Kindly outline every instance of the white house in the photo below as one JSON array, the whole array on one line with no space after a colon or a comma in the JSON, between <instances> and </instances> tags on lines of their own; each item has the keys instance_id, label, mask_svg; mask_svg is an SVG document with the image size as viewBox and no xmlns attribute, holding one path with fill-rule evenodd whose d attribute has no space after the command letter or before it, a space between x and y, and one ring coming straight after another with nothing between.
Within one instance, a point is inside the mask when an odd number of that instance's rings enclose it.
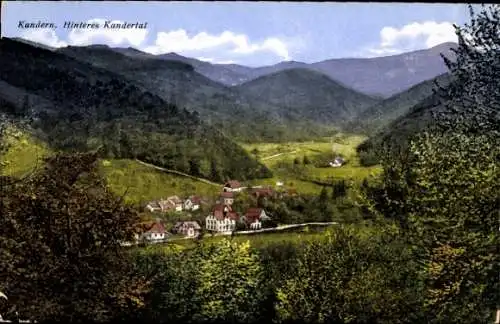
<instances>
[{"instance_id":1,"label":"white house","mask_svg":"<svg viewBox=\"0 0 500 324\"><path fill-rule=\"evenodd\" d=\"M206 229L210 231L221 232L228 232L236 230L236 224L239 219L239 215L231 209L231 206L222 204L217 204L214 208L211 214L206 217Z\"/></svg>"},{"instance_id":2,"label":"white house","mask_svg":"<svg viewBox=\"0 0 500 324\"><path fill-rule=\"evenodd\" d=\"M200 225L195 221L184 221L180 222L177 222L172 230L179 234L183 234L189 237L194 237L198 235L200 233L201 229Z\"/></svg>"},{"instance_id":3,"label":"white house","mask_svg":"<svg viewBox=\"0 0 500 324\"><path fill-rule=\"evenodd\" d=\"M183 206L184 210L189 210L194 211L199 209L200 207L201 202L201 198L200 198L196 196L191 196L185 200Z\"/></svg>"},{"instance_id":4,"label":"white house","mask_svg":"<svg viewBox=\"0 0 500 324\"><path fill-rule=\"evenodd\" d=\"M169 234L165 229L164 225L160 222L156 222L151 224L146 225L146 230L139 234L136 234L136 239L139 240L145 240L152 243L165 241L168 238Z\"/></svg>"},{"instance_id":5,"label":"white house","mask_svg":"<svg viewBox=\"0 0 500 324\"><path fill-rule=\"evenodd\" d=\"M249 208L243 217L242 217L244 222L247 226L248 228L253 230L257 230L262 228L262 221L268 220L272 219L265 213L264 209L260 208Z\"/></svg>"},{"instance_id":6,"label":"white house","mask_svg":"<svg viewBox=\"0 0 500 324\"><path fill-rule=\"evenodd\" d=\"M345 160L341 157L336 157L333 162L329 162L329 165L332 167L341 167L344 163L345 165Z\"/></svg>"}]
</instances>

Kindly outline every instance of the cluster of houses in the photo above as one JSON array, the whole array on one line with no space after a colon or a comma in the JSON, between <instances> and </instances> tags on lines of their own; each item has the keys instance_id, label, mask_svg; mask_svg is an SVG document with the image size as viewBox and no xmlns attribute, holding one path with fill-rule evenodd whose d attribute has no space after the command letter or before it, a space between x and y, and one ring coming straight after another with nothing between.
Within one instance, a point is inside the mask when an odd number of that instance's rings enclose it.
<instances>
[{"instance_id":1,"label":"cluster of houses","mask_svg":"<svg viewBox=\"0 0 500 324\"><path fill-rule=\"evenodd\" d=\"M257 230L262 228L265 221L271 220L271 217L261 208L252 207L247 209L244 213L240 213L233 209L233 205L236 195L246 190L250 191L255 197L271 197L276 196L277 192L271 187L244 187L237 181L233 180L227 182L220 193L219 198L208 214L205 218L205 227L208 232L232 232L236 230L239 223L249 230ZM201 234L202 228L198 222L194 221L182 221L175 224L170 233L158 219L156 222L150 223L141 227L140 234L136 234L136 241L144 240L148 242L164 242L173 234L179 234L189 237L196 237ZM191 196L183 200L176 196L147 203L146 209L151 212L186 211L195 211L200 209L202 205L207 205L208 202L197 196ZM297 191L290 189L286 193L290 195L295 195ZM277 186L282 186L283 182L277 182Z\"/></svg>"},{"instance_id":2,"label":"cluster of houses","mask_svg":"<svg viewBox=\"0 0 500 324\"><path fill-rule=\"evenodd\" d=\"M185 211L195 211L201 208L201 204L205 204L208 203L197 196L191 196L184 200L181 199L177 196L172 196L165 199L161 199L156 201L149 202L146 207L147 210L151 212L159 212L178 211L176 212Z\"/></svg>"}]
</instances>

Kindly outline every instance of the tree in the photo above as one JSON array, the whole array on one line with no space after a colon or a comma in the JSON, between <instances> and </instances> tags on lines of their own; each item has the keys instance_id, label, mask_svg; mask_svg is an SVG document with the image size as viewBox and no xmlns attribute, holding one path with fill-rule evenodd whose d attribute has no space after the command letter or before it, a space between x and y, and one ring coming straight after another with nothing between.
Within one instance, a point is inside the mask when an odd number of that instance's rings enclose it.
<instances>
[{"instance_id":1,"label":"tree","mask_svg":"<svg viewBox=\"0 0 500 324\"><path fill-rule=\"evenodd\" d=\"M414 155L412 168L414 181L409 187L408 195L405 202L408 208L409 227L413 245L417 247L426 265L424 269L428 277L427 312L430 317L429 322L448 322L476 323L488 321L499 302L497 298L500 287L496 272L500 264L500 257L497 252L500 241L498 231L498 217L500 189L499 181L500 175L497 164L500 153L498 146L488 141L487 136L451 133L440 136L425 134L412 144L411 150Z\"/></svg>"},{"instance_id":2,"label":"tree","mask_svg":"<svg viewBox=\"0 0 500 324\"><path fill-rule=\"evenodd\" d=\"M343 179L341 180L335 181L332 186L332 199L335 199L346 196L347 192L347 188L348 186L345 180Z\"/></svg>"},{"instance_id":3,"label":"tree","mask_svg":"<svg viewBox=\"0 0 500 324\"><path fill-rule=\"evenodd\" d=\"M422 296L418 284L419 275L414 269L415 264L412 260L407 246L401 245L393 231L382 228L371 229L369 238L363 238L362 231L347 227L328 232L324 239L308 243L296 258L293 276L280 286L277 290L278 301L276 305L279 321L299 321L313 323L416 323L420 321L418 311Z\"/></svg>"},{"instance_id":4,"label":"tree","mask_svg":"<svg viewBox=\"0 0 500 324\"><path fill-rule=\"evenodd\" d=\"M189 174L190 174L194 176L199 176L201 175L200 164L198 158L194 157L189 160Z\"/></svg>"},{"instance_id":5,"label":"tree","mask_svg":"<svg viewBox=\"0 0 500 324\"><path fill-rule=\"evenodd\" d=\"M200 319L215 321L226 321L251 322L259 319L259 306L263 292L263 272L257 255L251 250L249 242L239 244L223 239L215 245L208 246L204 253L204 258L199 260L198 285L196 296L202 301Z\"/></svg>"},{"instance_id":6,"label":"tree","mask_svg":"<svg viewBox=\"0 0 500 324\"><path fill-rule=\"evenodd\" d=\"M469 5L471 21L462 27L455 26L459 42L458 48L454 51L457 59L453 61L443 56L445 62L448 67L453 78L451 84L445 88L439 88L446 109L442 112L438 112L436 116L439 121L437 125L440 129L449 130L455 130L460 129L464 132L481 134L490 133L498 138L500 134L500 90L497 85L500 78L500 58L498 54L500 47L499 27L500 21L500 5L482 6L482 10L477 14L473 11L473 7Z\"/></svg>"},{"instance_id":7,"label":"tree","mask_svg":"<svg viewBox=\"0 0 500 324\"><path fill-rule=\"evenodd\" d=\"M7 294L14 307L11 312L19 312L22 317L38 321L56 318L72 322L110 319L143 306L140 297L146 284L139 278L133 278L129 260L124 253L122 242L132 240L138 216L134 209L124 204L110 192L96 170L97 153L72 155L60 154L47 159L45 168L31 176L5 185L0 194L1 205L0 234L0 281L2 290Z\"/></svg>"},{"instance_id":8,"label":"tree","mask_svg":"<svg viewBox=\"0 0 500 324\"><path fill-rule=\"evenodd\" d=\"M214 181L220 181L222 178L221 173L217 165L217 164L216 160L212 159L210 162L210 179Z\"/></svg>"},{"instance_id":9,"label":"tree","mask_svg":"<svg viewBox=\"0 0 500 324\"><path fill-rule=\"evenodd\" d=\"M304 156L303 159L303 164L305 165L309 165L311 162L308 156Z\"/></svg>"}]
</instances>

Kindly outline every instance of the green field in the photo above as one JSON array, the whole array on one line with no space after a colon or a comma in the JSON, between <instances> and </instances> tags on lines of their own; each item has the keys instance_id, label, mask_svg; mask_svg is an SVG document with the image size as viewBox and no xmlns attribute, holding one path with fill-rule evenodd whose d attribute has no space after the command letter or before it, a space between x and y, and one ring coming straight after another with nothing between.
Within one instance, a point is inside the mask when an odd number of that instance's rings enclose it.
<instances>
[{"instance_id":1,"label":"green field","mask_svg":"<svg viewBox=\"0 0 500 324\"><path fill-rule=\"evenodd\" d=\"M170 196L175 195L181 196L186 196L195 194L209 198L217 194L221 188L194 180L186 177L170 174L144 166L132 160L101 160L99 168L105 176L110 187L116 194L121 195L127 192L125 199L129 202L138 203ZM43 158L53 153L44 144L26 134L22 134L17 138L8 138L10 146L9 150L2 156L1 161L5 165L1 170L3 175L8 175L18 177L22 176L43 165Z\"/></svg>"},{"instance_id":2,"label":"green field","mask_svg":"<svg viewBox=\"0 0 500 324\"><path fill-rule=\"evenodd\" d=\"M175 195L182 197L196 194L205 197L212 197L220 192L220 187L197 181L186 177L170 174L150 168L132 160L101 160L101 169L104 173L111 189L117 194L122 195L127 192L126 198L128 202L139 203Z\"/></svg>"},{"instance_id":3,"label":"green field","mask_svg":"<svg viewBox=\"0 0 500 324\"><path fill-rule=\"evenodd\" d=\"M1 158L2 165L4 166L1 170L2 174L16 177L20 177L29 173L35 169L41 167L43 164L43 158L50 154L50 150L42 143L25 134L19 133L19 137L10 137L5 140L9 142L9 149Z\"/></svg>"},{"instance_id":4,"label":"green field","mask_svg":"<svg viewBox=\"0 0 500 324\"><path fill-rule=\"evenodd\" d=\"M286 187L295 188L301 193L314 194L321 190L323 186L307 181L299 180L297 176L285 170L277 168L277 164L282 161L292 164L295 157L301 160L305 156L312 158L316 155L336 152L341 154L348 160L347 164L339 168L317 168L311 165L303 167L308 178L323 179L331 178L359 181L370 175L378 173L380 167L361 167L356 152L355 147L365 139L361 136L351 135L338 135L333 138L326 138L311 142L269 143L241 144L249 152L258 149L257 158L270 167L274 174L274 178L249 181L249 185L275 185L278 180L283 181ZM126 191L126 200L135 204L173 195L186 196L194 194L211 198L218 194L220 188L216 186L185 177L166 173L140 164L135 161L123 159L124 160L101 160L100 168L105 176L111 189L118 195L123 195ZM42 158L50 154L50 150L42 143L25 134L16 139L10 139L12 147L2 158L6 165L2 172L7 175L20 176L41 165ZM280 153L284 154L271 158L267 158Z\"/></svg>"},{"instance_id":5,"label":"green field","mask_svg":"<svg viewBox=\"0 0 500 324\"><path fill-rule=\"evenodd\" d=\"M347 159L348 163L340 168L319 168L309 165L304 168L308 178L312 178L325 179L329 178L361 181L365 178L371 175L376 175L380 170L379 166L367 167L361 166L356 152L356 148L361 142L365 140L365 137L356 135L346 135L340 134L331 138L325 138L309 142L269 143L241 144L246 150L256 157L273 171L274 177L271 179L253 181L252 184L263 184L274 185L278 180L284 181L285 185L297 188L298 192L309 193L315 193L323 187L312 183L298 180L297 176L279 168L278 165L281 162L292 164L295 158L302 160L305 155L311 158L318 155L332 154L332 160L335 152L342 155ZM254 150L259 151L256 156Z\"/></svg>"},{"instance_id":6,"label":"green field","mask_svg":"<svg viewBox=\"0 0 500 324\"><path fill-rule=\"evenodd\" d=\"M207 235L203 238L203 242L207 244L212 244L224 239L229 239L235 242L242 243L248 241L254 249L263 248L271 244L282 243L290 243L299 244L314 240L318 240L324 238L325 232L334 226L326 226L324 227L308 231L306 230L296 230L292 232L285 232L263 233L248 235L235 235L234 237L226 236L213 236ZM142 252L168 252L173 250L188 249L195 247L195 241L191 239L185 239L183 240L177 240L170 243L159 245L150 245L145 248L138 248Z\"/></svg>"}]
</instances>

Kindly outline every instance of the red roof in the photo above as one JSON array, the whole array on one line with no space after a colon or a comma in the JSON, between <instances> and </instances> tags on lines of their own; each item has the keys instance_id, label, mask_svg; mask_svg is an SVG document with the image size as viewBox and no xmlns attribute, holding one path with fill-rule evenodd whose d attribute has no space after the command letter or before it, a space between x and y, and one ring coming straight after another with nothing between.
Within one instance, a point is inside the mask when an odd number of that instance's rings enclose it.
<instances>
[{"instance_id":1,"label":"red roof","mask_svg":"<svg viewBox=\"0 0 500 324\"><path fill-rule=\"evenodd\" d=\"M218 219L223 219L224 217L224 209L227 208L228 212L228 213L232 212L231 206L226 205L222 204L218 204L214 206L213 213L214 217Z\"/></svg>"},{"instance_id":2,"label":"red roof","mask_svg":"<svg viewBox=\"0 0 500 324\"><path fill-rule=\"evenodd\" d=\"M198 196L191 196L190 199L192 202L193 203L197 204L201 203L201 198Z\"/></svg>"},{"instance_id":3,"label":"red roof","mask_svg":"<svg viewBox=\"0 0 500 324\"><path fill-rule=\"evenodd\" d=\"M233 198L234 196L235 195L231 192L222 192L221 195L222 198Z\"/></svg>"},{"instance_id":4,"label":"red roof","mask_svg":"<svg viewBox=\"0 0 500 324\"><path fill-rule=\"evenodd\" d=\"M224 187L228 187L233 189L240 188L241 186L241 185L238 181L234 180L231 180L227 182L224 186Z\"/></svg>"},{"instance_id":5,"label":"red roof","mask_svg":"<svg viewBox=\"0 0 500 324\"><path fill-rule=\"evenodd\" d=\"M166 231L164 225L160 223L156 222L156 223L151 224L147 232L154 233L166 233Z\"/></svg>"},{"instance_id":6,"label":"red roof","mask_svg":"<svg viewBox=\"0 0 500 324\"><path fill-rule=\"evenodd\" d=\"M227 217L232 220L239 220L239 214L236 212L230 211L232 212L228 212Z\"/></svg>"},{"instance_id":7,"label":"red roof","mask_svg":"<svg viewBox=\"0 0 500 324\"><path fill-rule=\"evenodd\" d=\"M262 208L249 208L246 213L245 216L247 222L251 223L260 218L260 215L263 210Z\"/></svg>"}]
</instances>

